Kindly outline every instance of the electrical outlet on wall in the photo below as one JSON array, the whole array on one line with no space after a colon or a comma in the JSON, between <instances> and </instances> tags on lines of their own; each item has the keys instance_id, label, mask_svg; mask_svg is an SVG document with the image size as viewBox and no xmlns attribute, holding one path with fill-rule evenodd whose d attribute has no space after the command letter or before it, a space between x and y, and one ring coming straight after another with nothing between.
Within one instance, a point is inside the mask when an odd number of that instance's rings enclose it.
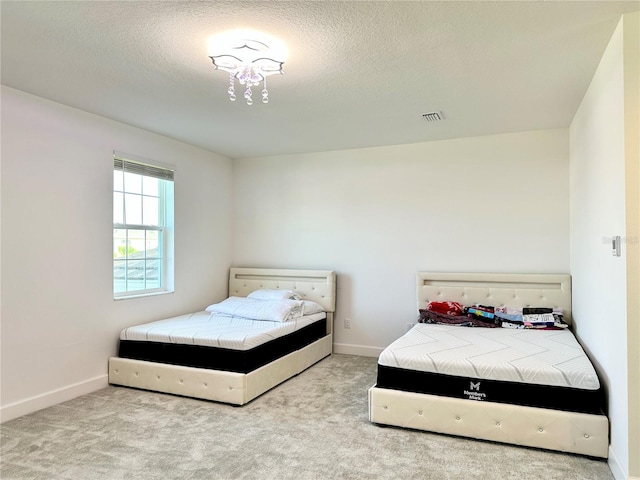
<instances>
[{"instance_id":1,"label":"electrical outlet on wall","mask_svg":"<svg viewBox=\"0 0 640 480\"><path fill-rule=\"evenodd\" d=\"M351 318L346 318L345 316L344 321L344 328L346 329L350 329L351 327Z\"/></svg>"}]
</instances>

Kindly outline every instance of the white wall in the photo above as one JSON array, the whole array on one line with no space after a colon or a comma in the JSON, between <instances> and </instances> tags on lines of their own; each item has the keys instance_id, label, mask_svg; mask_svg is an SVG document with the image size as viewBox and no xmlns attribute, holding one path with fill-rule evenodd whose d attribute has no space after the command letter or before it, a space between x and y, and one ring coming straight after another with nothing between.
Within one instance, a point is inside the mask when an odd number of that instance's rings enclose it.
<instances>
[{"instance_id":1,"label":"white wall","mask_svg":"<svg viewBox=\"0 0 640 480\"><path fill-rule=\"evenodd\" d=\"M622 23L613 35L596 72L570 127L570 152L571 266L573 297L573 311L577 335L599 367L599 374L608 392L611 429L610 465L617 478L626 478L628 468L627 336L625 247L621 257L612 257L610 239L615 234L625 238L625 188L623 52Z\"/></svg>"},{"instance_id":2,"label":"white wall","mask_svg":"<svg viewBox=\"0 0 640 480\"><path fill-rule=\"evenodd\" d=\"M623 15L622 21L623 29L625 117L625 131L626 223L627 310L628 382L629 415L628 419L629 431L629 478L640 480L640 12Z\"/></svg>"},{"instance_id":3,"label":"white wall","mask_svg":"<svg viewBox=\"0 0 640 480\"><path fill-rule=\"evenodd\" d=\"M142 130L35 97L2 86L2 211L1 400L3 420L68 399L106 384L107 358L116 353L118 335L121 329L132 324L199 309L225 296L231 246L231 161L224 157ZM112 188L113 149L177 166L175 185L175 293L147 298L114 301L112 293Z\"/></svg>"},{"instance_id":4,"label":"white wall","mask_svg":"<svg viewBox=\"0 0 640 480\"><path fill-rule=\"evenodd\" d=\"M336 319L336 351L374 355L405 331L407 323L416 320L415 274L418 270L567 273L569 269L568 129L559 129L377 148L235 160L233 166L234 241L233 262L235 266L276 266L335 269L338 274L338 303ZM352 318L350 330L342 328L344 317Z\"/></svg>"}]
</instances>

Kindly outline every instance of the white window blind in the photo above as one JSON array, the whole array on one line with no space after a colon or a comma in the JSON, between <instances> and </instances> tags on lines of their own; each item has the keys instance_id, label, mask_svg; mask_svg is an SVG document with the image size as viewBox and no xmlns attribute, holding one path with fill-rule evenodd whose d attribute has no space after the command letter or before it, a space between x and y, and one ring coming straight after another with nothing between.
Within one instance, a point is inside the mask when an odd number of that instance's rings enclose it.
<instances>
[{"instance_id":1,"label":"white window blind","mask_svg":"<svg viewBox=\"0 0 640 480\"><path fill-rule=\"evenodd\" d=\"M123 159L116 156L114 159L114 170L120 170L154 178L173 181L174 177L174 170L156 166L144 164Z\"/></svg>"}]
</instances>

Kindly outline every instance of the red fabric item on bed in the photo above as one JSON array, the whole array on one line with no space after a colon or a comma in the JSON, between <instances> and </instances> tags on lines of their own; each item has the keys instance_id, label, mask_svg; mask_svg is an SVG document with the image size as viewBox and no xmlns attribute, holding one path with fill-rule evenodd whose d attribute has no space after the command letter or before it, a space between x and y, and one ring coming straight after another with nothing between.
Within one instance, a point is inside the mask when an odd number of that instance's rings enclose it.
<instances>
[{"instance_id":1,"label":"red fabric item on bed","mask_svg":"<svg viewBox=\"0 0 640 480\"><path fill-rule=\"evenodd\" d=\"M440 314L452 316L460 316L464 314L464 307L460 303L456 302L446 301L442 302L430 301L427 306L427 310L435 312Z\"/></svg>"}]
</instances>

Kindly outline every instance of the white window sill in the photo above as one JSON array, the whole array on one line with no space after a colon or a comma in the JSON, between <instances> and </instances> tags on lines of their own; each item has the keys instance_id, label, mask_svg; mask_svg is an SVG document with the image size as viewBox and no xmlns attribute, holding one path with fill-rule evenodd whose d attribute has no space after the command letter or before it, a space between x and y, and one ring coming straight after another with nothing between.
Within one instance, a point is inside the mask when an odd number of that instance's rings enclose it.
<instances>
[{"instance_id":1,"label":"white window sill","mask_svg":"<svg viewBox=\"0 0 640 480\"><path fill-rule=\"evenodd\" d=\"M147 292L128 295L114 296L114 300L118 301L123 300L139 298L146 297L163 295L170 294L174 293L174 290L167 290L165 291Z\"/></svg>"}]
</instances>

